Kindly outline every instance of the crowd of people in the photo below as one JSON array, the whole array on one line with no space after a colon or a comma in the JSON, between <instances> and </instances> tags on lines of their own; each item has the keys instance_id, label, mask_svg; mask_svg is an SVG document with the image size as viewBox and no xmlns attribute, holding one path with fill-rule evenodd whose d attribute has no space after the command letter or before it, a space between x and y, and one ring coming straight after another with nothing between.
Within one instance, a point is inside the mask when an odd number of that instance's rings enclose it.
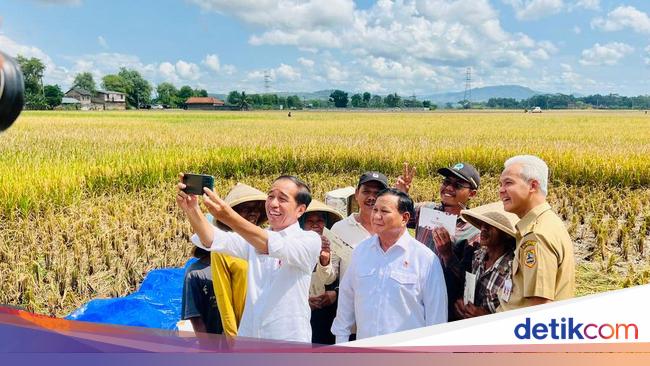
<instances>
[{"instance_id":1,"label":"crowd of people","mask_svg":"<svg viewBox=\"0 0 650 366\"><path fill-rule=\"evenodd\" d=\"M334 344L574 297L575 286L573 246L564 224L546 201L548 189L548 165L539 158L527 154L507 159L500 177L499 202L473 208L469 204L480 188L480 174L474 166L465 162L437 170L443 178L437 202L413 202L408 193L414 181L415 169L407 164L393 187L381 172L367 172L360 176L354 195L360 209L347 217L312 197L309 186L297 177L284 175L275 180L266 194L245 184L236 184L224 199L206 187L202 200L209 213L202 212L198 196L185 193L181 175L176 200L192 226L195 261L186 272L183 294L182 317L191 321L195 331L277 340ZM436 223L432 218L440 214L451 215L451 226ZM343 245L352 253L344 256ZM411 236L409 229L415 229L415 237Z\"/></svg>"}]
</instances>

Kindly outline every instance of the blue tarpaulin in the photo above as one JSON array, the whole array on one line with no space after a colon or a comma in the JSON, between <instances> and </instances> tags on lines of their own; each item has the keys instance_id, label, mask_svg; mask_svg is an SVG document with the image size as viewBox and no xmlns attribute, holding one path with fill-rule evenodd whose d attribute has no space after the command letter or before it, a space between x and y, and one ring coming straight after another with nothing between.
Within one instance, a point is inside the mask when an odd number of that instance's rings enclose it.
<instances>
[{"instance_id":1,"label":"blue tarpaulin","mask_svg":"<svg viewBox=\"0 0 650 366\"><path fill-rule=\"evenodd\" d=\"M96 299L90 301L71 313L66 319L92 322L166 329L176 329L176 323L180 320L181 302L184 273L186 268L197 259L192 258L186 264L184 268L170 268L153 270L149 272L143 281L138 291L120 298Z\"/></svg>"}]
</instances>

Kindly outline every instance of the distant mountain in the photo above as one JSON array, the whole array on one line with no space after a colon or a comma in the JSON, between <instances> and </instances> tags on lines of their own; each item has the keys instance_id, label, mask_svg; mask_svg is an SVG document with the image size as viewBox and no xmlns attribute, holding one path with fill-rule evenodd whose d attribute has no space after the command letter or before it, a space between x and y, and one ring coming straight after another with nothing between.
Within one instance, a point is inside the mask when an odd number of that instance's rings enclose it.
<instances>
[{"instance_id":1,"label":"distant mountain","mask_svg":"<svg viewBox=\"0 0 650 366\"><path fill-rule=\"evenodd\" d=\"M491 86L471 89L471 96L470 100L473 102L485 102L492 98L513 98L518 100L527 99L535 95L544 94L544 93L533 90L527 87L516 85L502 85L500 86ZM429 100L435 104L456 103L464 99L464 91L452 92L420 96L417 99L424 100Z\"/></svg>"},{"instance_id":2,"label":"distant mountain","mask_svg":"<svg viewBox=\"0 0 650 366\"><path fill-rule=\"evenodd\" d=\"M485 102L491 98L513 98L518 100L530 98L535 95L544 93L533 90L529 88L517 85L503 85L499 86L491 86L471 89L471 102ZM417 96L417 100L429 100L435 104L456 103L463 100L464 91L458 92L451 92ZM308 100L312 99L327 100L334 89L328 89L311 92L299 92L295 91L289 92L269 92L283 97L297 95L299 98ZM226 101L227 95L221 94L211 93L209 95ZM347 91L350 97L356 92ZM410 96L402 95L402 99Z\"/></svg>"},{"instance_id":3,"label":"distant mountain","mask_svg":"<svg viewBox=\"0 0 650 366\"><path fill-rule=\"evenodd\" d=\"M274 92L279 96L291 96L295 95L302 99L303 98L308 100L311 99L324 100L328 100L330 95L335 89L329 89L327 90L322 90L311 92ZM350 97L353 93L348 92L348 94Z\"/></svg>"}]
</instances>

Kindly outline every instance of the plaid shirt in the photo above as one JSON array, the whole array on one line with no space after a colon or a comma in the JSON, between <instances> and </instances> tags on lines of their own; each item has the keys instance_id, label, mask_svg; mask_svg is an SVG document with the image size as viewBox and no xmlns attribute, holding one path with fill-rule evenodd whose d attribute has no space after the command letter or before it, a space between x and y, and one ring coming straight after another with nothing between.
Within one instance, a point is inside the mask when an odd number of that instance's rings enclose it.
<instances>
[{"instance_id":1,"label":"plaid shirt","mask_svg":"<svg viewBox=\"0 0 650 366\"><path fill-rule=\"evenodd\" d=\"M514 257L514 251L508 251L498 258L490 268L485 269L485 262L487 255L487 251L483 246L474 253L472 264L472 273L477 275L476 294L475 292L474 305L488 309L491 313L495 313L500 304L498 294L507 279L511 277L512 262Z\"/></svg>"}]
</instances>

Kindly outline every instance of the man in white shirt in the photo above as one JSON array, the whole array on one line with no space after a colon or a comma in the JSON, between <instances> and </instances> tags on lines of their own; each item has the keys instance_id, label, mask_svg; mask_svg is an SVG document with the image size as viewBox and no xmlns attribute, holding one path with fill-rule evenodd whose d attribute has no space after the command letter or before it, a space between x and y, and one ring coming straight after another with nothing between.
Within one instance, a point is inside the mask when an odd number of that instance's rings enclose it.
<instances>
[{"instance_id":1,"label":"man in white shirt","mask_svg":"<svg viewBox=\"0 0 650 366\"><path fill-rule=\"evenodd\" d=\"M331 231L354 249L360 243L374 234L371 223L372 210L378 193L384 189L388 188L388 178L383 174L378 172L370 171L361 175L355 192L355 199L359 207L359 211L336 223L332 226ZM324 283L333 283L337 278L341 280L346 271L349 264L346 260L332 254L329 260L325 262L319 261L316 270L316 275L320 277ZM338 297L336 291L326 291L325 296L328 303L334 303Z\"/></svg>"},{"instance_id":2,"label":"man in white shirt","mask_svg":"<svg viewBox=\"0 0 650 366\"><path fill-rule=\"evenodd\" d=\"M293 176L281 176L274 181L266 199L265 208L270 228L265 230L249 222L239 215L210 189L204 188L204 202L210 213L234 231L225 232L212 225L201 212L197 196L184 193L182 179L178 186L177 203L186 214L195 233L191 241L198 247L242 258L248 261L247 295L244 311L237 336L305 342L311 342L310 311L308 297L311 274L320 254L321 240L317 233L304 231L299 227L298 219L305 211L311 200L310 190L304 182Z\"/></svg>"},{"instance_id":3,"label":"man in white shirt","mask_svg":"<svg viewBox=\"0 0 650 366\"><path fill-rule=\"evenodd\" d=\"M372 227L376 234L360 243L353 252L351 262L340 286L337 314L332 327L337 343L346 342L355 323L357 327L357 339L366 338L446 322L447 318L447 298L445 282L439 259L434 253L410 236L406 227L414 210L413 202L408 195L391 187L379 193L373 209L372 220Z\"/></svg>"}]
</instances>

